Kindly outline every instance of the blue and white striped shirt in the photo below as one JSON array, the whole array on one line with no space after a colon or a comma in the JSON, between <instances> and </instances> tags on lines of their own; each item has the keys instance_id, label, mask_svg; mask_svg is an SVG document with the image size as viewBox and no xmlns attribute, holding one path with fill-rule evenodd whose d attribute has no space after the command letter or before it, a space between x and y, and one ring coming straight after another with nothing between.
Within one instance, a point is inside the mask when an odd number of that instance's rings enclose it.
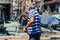
<instances>
[{"instance_id":1,"label":"blue and white striped shirt","mask_svg":"<svg viewBox=\"0 0 60 40\"><path fill-rule=\"evenodd\" d=\"M31 10L28 14L28 22L29 20L33 15L34 19L34 23L31 25L29 25L31 26L27 28L28 30L29 35L30 34L34 34L40 32L41 34L41 20L39 16L40 16L38 12L37 11L33 9L34 10Z\"/></svg>"}]
</instances>

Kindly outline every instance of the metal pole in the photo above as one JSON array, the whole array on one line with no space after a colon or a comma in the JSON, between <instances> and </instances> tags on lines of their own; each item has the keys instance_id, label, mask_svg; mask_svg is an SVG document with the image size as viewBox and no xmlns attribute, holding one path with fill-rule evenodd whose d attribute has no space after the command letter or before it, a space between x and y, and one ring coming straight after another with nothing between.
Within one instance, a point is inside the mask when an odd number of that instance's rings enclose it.
<instances>
[{"instance_id":1,"label":"metal pole","mask_svg":"<svg viewBox=\"0 0 60 40\"><path fill-rule=\"evenodd\" d=\"M20 14L20 0L18 1L19 7L19 16Z\"/></svg>"}]
</instances>

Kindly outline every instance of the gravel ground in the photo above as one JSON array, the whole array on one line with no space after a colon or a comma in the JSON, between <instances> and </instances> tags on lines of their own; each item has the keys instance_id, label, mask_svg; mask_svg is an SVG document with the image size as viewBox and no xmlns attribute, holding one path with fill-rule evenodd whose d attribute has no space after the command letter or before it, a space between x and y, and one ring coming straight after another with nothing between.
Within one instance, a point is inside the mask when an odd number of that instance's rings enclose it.
<instances>
[{"instance_id":1,"label":"gravel ground","mask_svg":"<svg viewBox=\"0 0 60 40\"><path fill-rule=\"evenodd\" d=\"M15 36L0 36L0 40L28 40L28 35L26 34L27 35Z\"/></svg>"},{"instance_id":2,"label":"gravel ground","mask_svg":"<svg viewBox=\"0 0 60 40\"><path fill-rule=\"evenodd\" d=\"M28 40L28 35L26 34L18 36L0 36L0 40ZM54 40L58 39L56 40L60 40L60 35L58 34L42 34L41 36L41 40L48 40L46 39L51 40L53 39Z\"/></svg>"}]
</instances>

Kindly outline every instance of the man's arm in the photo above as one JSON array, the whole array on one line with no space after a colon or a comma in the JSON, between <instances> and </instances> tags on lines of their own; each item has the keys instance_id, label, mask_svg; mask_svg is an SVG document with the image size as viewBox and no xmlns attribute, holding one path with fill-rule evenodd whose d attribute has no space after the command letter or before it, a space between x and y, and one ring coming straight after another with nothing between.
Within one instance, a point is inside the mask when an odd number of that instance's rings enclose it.
<instances>
[{"instance_id":1,"label":"man's arm","mask_svg":"<svg viewBox=\"0 0 60 40\"><path fill-rule=\"evenodd\" d=\"M24 27L27 28L34 22L34 17L31 17L26 26Z\"/></svg>"},{"instance_id":2,"label":"man's arm","mask_svg":"<svg viewBox=\"0 0 60 40\"><path fill-rule=\"evenodd\" d=\"M31 17L26 26L24 28L23 26L23 31L27 33L28 33L27 30L27 29L34 21L34 17Z\"/></svg>"}]
</instances>

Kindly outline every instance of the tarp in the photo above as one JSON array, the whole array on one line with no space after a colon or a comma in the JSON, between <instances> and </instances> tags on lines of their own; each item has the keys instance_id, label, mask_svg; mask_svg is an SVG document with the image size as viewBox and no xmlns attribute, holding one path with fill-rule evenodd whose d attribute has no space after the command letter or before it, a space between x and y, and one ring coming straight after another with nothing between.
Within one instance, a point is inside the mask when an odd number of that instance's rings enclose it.
<instances>
[{"instance_id":1,"label":"tarp","mask_svg":"<svg viewBox=\"0 0 60 40\"><path fill-rule=\"evenodd\" d=\"M58 21L55 17L48 15L40 15L42 25L43 24L59 24L59 19Z\"/></svg>"}]
</instances>

